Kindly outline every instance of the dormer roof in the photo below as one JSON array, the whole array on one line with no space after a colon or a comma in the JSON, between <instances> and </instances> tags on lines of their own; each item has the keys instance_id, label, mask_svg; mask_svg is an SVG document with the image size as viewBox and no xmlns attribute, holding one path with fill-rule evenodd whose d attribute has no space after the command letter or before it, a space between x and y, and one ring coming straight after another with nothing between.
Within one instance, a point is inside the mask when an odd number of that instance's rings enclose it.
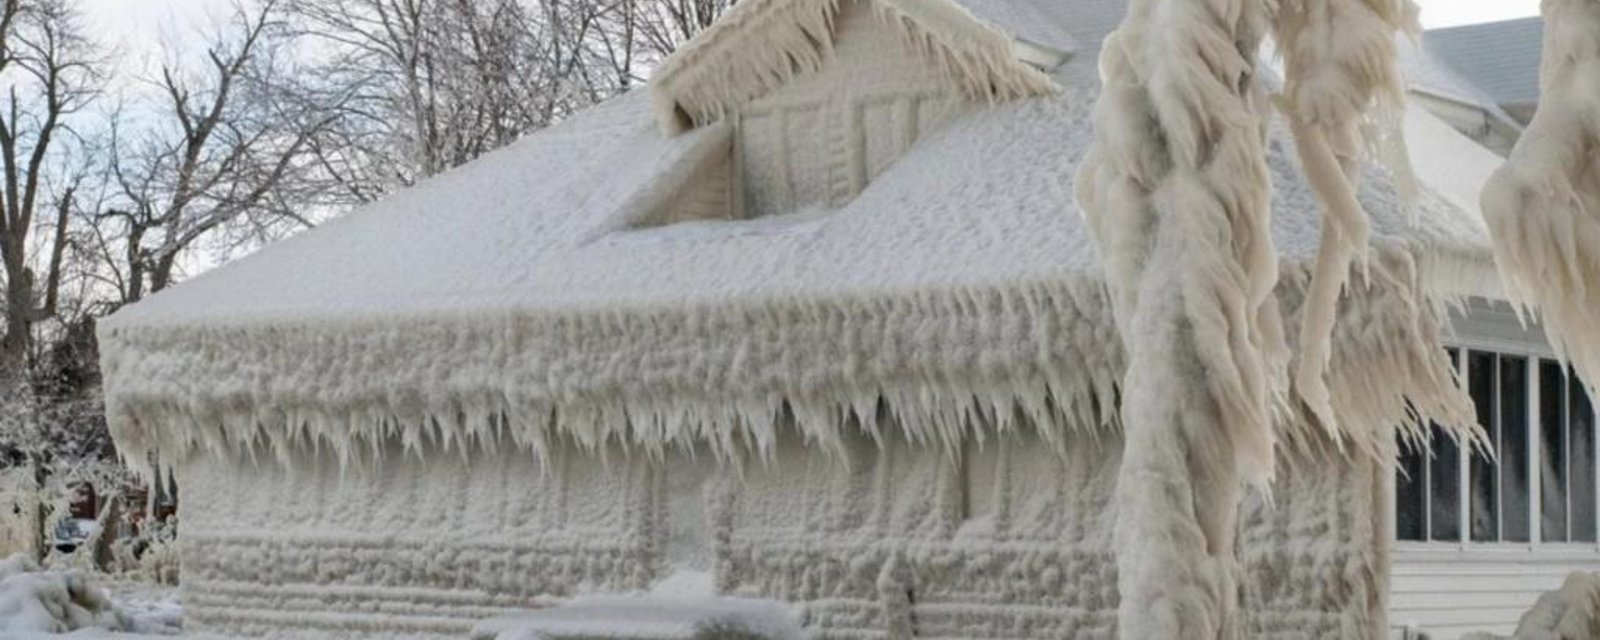
<instances>
[{"instance_id":1,"label":"dormer roof","mask_svg":"<svg viewBox=\"0 0 1600 640\"><path fill-rule=\"evenodd\" d=\"M1032 37L1049 42L1020 41L952 0L745 0L667 59L652 79L651 88L657 122L664 133L674 134L721 118L741 105L771 91L798 75L820 69L830 59L837 16L844 2L870 3L875 14L893 28L907 44L929 60L968 97L993 102L1046 95L1055 88L1049 77L1024 59L1034 56L1029 47L1056 50L1070 38L1059 30L1031 29ZM994 0L977 0L977 4L1015 23L1028 19L1017 6L1002 10Z\"/></svg>"}]
</instances>

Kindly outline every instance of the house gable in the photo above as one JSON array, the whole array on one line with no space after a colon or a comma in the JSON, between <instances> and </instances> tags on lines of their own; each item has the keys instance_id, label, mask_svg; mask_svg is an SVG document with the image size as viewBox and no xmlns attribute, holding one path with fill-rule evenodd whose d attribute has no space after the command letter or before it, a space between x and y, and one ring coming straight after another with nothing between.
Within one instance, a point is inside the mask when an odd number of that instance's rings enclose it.
<instances>
[{"instance_id":1,"label":"house gable","mask_svg":"<svg viewBox=\"0 0 1600 640\"><path fill-rule=\"evenodd\" d=\"M949 0L746 0L669 58L652 79L652 92L658 122L665 133L674 134L724 117L741 105L774 90L797 76L821 69L834 55L840 13L856 5L865 8L902 41L941 72L944 79L972 99L997 100L1049 94L1054 87L1047 77L1018 58L1010 38Z\"/></svg>"},{"instance_id":2,"label":"house gable","mask_svg":"<svg viewBox=\"0 0 1600 640\"><path fill-rule=\"evenodd\" d=\"M743 219L842 207L923 136L974 104L1050 90L1049 80L1014 56L1007 38L953 5L938 9L946 0L918 0L915 11L944 20L928 31L884 0L797 1L779 5L761 0L747 0L746 12L730 14L705 40L692 43L658 78L653 88L658 108L666 105L668 117L660 123L670 131L714 122L734 132L719 158L696 170L696 175L642 222L649 226L700 219ZM990 46L1004 53L1005 69L949 68L950 64L971 62L927 33L968 34L971 52ZM753 73L760 55L786 56L762 73L762 82L733 81L726 74ZM785 53L784 37L804 34L807 43L798 54ZM751 35L764 34L779 42L740 50ZM816 11L814 24L793 14L806 6ZM736 51L745 56L737 64L717 57ZM769 23L780 18L793 19L788 31ZM720 74L725 81L711 89L693 84L710 82Z\"/></svg>"}]
</instances>

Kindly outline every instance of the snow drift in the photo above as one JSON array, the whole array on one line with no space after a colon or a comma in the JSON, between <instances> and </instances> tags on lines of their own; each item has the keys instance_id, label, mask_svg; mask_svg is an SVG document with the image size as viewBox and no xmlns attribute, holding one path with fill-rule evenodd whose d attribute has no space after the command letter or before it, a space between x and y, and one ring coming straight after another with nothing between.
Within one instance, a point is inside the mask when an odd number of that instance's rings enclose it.
<instances>
[{"instance_id":1,"label":"snow drift","mask_svg":"<svg viewBox=\"0 0 1600 640\"><path fill-rule=\"evenodd\" d=\"M0 615L0 631L15 633L30 632L65 633L83 629L100 629L116 631L133 631L133 622L127 615L113 605L104 592L92 585L86 575L76 572L43 572L31 561L18 555L0 562Z\"/></svg>"}]
</instances>

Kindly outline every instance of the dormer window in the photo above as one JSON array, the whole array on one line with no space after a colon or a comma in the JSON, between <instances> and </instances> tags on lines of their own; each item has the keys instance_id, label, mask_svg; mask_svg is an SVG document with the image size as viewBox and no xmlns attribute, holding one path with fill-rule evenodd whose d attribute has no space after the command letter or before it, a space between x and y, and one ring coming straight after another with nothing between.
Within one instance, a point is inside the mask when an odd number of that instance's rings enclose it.
<instances>
[{"instance_id":1,"label":"dormer window","mask_svg":"<svg viewBox=\"0 0 1600 640\"><path fill-rule=\"evenodd\" d=\"M797 1L747 0L735 10L746 12L742 19L722 21L665 63L652 86L659 124L671 136L715 122L730 128L725 144L723 154L702 159L691 176L647 223L652 225L699 219L746 219L841 207L849 202L921 138L973 105L1046 93L1053 87L1042 73L1017 57L1013 41L953 4L936 0L801 0Z\"/></svg>"}]
</instances>

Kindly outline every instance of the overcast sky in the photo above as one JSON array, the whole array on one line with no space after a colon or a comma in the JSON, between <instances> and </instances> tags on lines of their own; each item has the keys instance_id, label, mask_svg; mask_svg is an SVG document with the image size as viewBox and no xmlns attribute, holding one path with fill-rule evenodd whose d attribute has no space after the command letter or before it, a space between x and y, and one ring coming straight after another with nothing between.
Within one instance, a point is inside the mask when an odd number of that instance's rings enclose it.
<instances>
[{"instance_id":1,"label":"overcast sky","mask_svg":"<svg viewBox=\"0 0 1600 640\"><path fill-rule=\"evenodd\" d=\"M197 34L194 24L213 25L228 13L232 0L81 0L90 20L102 38L122 47L123 62L140 69L160 53L160 42L181 42L193 40ZM1431 28L1468 24L1537 15L1539 0L1417 0L1422 7L1424 27Z\"/></svg>"}]
</instances>

